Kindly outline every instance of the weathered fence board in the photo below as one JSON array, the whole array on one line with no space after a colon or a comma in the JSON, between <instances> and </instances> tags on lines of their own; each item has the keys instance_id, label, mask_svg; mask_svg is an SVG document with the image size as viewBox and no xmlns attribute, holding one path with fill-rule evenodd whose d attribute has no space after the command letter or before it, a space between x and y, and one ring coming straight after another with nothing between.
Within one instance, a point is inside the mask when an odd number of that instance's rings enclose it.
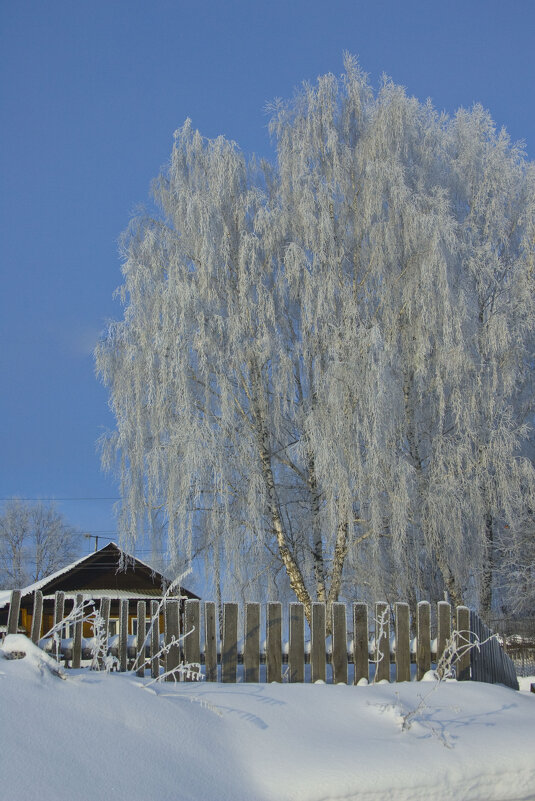
<instances>
[{"instance_id":1,"label":"weathered fence board","mask_svg":"<svg viewBox=\"0 0 535 801\"><path fill-rule=\"evenodd\" d=\"M266 643L266 672L267 682L281 682L282 658L282 604L278 602L273 602L267 604Z\"/></svg>"},{"instance_id":2,"label":"weathered fence board","mask_svg":"<svg viewBox=\"0 0 535 801\"><path fill-rule=\"evenodd\" d=\"M447 646L451 636L451 605L445 601L439 601L437 607L437 642L436 659L437 665Z\"/></svg>"},{"instance_id":3,"label":"weathered fence board","mask_svg":"<svg viewBox=\"0 0 535 801\"><path fill-rule=\"evenodd\" d=\"M457 680L464 681L470 679L470 654L469 650L470 638L470 616L469 609L464 606L458 606L456 612L457 618L456 622L457 636L457 650L459 654L456 665L456 676Z\"/></svg>"},{"instance_id":4,"label":"weathered fence board","mask_svg":"<svg viewBox=\"0 0 535 801\"><path fill-rule=\"evenodd\" d=\"M421 680L425 674L431 667L431 608L429 603L424 601L419 603L417 609L417 680Z\"/></svg>"},{"instance_id":5,"label":"weathered fence board","mask_svg":"<svg viewBox=\"0 0 535 801\"><path fill-rule=\"evenodd\" d=\"M40 638L41 633L43 606L43 596L42 591L36 590L34 594L31 634L31 639L34 644L37 644Z\"/></svg>"},{"instance_id":6,"label":"weathered fence board","mask_svg":"<svg viewBox=\"0 0 535 801\"><path fill-rule=\"evenodd\" d=\"M184 626L186 635L184 639L183 649L184 653L184 662L187 664L200 664L200 604L198 600L188 599L185 603L185 622ZM186 680L196 680L197 669L191 674L186 675Z\"/></svg>"},{"instance_id":7,"label":"weathered fence board","mask_svg":"<svg viewBox=\"0 0 535 801\"><path fill-rule=\"evenodd\" d=\"M7 627L7 634L15 634L17 633L20 610L21 596L21 590L13 590L11 594L11 601L9 609Z\"/></svg>"},{"instance_id":8,"label":"weathered fence board","mask_svg":"<svg viewBox=\"0 0 535 801\"><path fill-rule=\"evenodd\" d=\"M289 605L289 640L288 663L288 681L291 683L302 683L304 680L304 605L296 602Z\"/></svg>"},{"instance_id":9,"label":"weathered fence board","mask_svg":"<svg viewBox=\"0 0 535 801\"><path fill-rule=\"evenodd\" d=\"M366 603L355 602L353 605L353 650L354 672L354 683L356 684L362 679L369 681L369 657L368 634L368 607Z\"/></svg>"},{"instance_id":10,"label":"weathered fence board","mask_svg":"<svg viewBox=\"0 0 535 801\"><path fill-rule=\"evenodd\" d=\"M124 672L127 670L128 664L127 648L128 628L128 600L122 598L120 602L119 621L119 645L118 649L119 671Z\"/></svg>"},{"instance_id":11,"label":"weathered fence board","mask_svg":"<svg viewBox=\"0 0 535 801\"><path fill-rule=\"evenodd\" d=\"M180 666L181 662L180 644L179 640L180 632L179 609L179 600L167 599L164 605L164 639L166 651L165 656L165 672L167 681L176 681L180 679L177 670Z\"/></svg>"},{"instance_id":12,"label":"weathered fence board","mask_svg":"<svg viewBox=\"0 0 535 801\"><path fill-rule=\"evenodd\" d=\"M332 603L332 660L333 682L335 684L343 683L347 685L348 675L347 627L346 618L346 606L342 603Z\"/></svg>"},{"instance_id":13,"label":"weathered fence board","mask_svg":"<svg viewBox=\"0 0 535 801\"><path fill-rule=\"evenodd\" d=\"M395 652L396 672L396 682L410 681L410 620L409 607L407 603L395 603L395 638L396 648Z\"/></svg>"},{"instance_id":14,"label":"weathered fence board","mask_svg":"<svg viewBox=\"0 0 535 801\"><path fill-rule=\"evenodd\" d=\"M99 609L99 613L101 620L101 635L105 643L108 643L109 631L109 627L110 607L111 603L110 598L104 598L100 600ZM104 654L99 652L98 659L98 666L100 670L104 668Z\"/></svg>"},{"instance_id":15,"label":"weathered fence board","mask_svg":"<svg viewBox=\"0 0 535 801\"><path fill-rule=\"evenodd\" d=\"M379 681L384 680L389 681L390 677L390 610L388 604L383 602L375 603L375 649L374 658L376 670L374 681Z\"/></svg>"},{"instance_id":16,"label":"weathered fence board","mask_svg":"<svg viewBox=\"0 0 535 801\"><path fill-rule=\"evenodd\" d=\"M260 669L260 603L247 603L245 607L244 653L244 678L246 682L251 682L256 683L259 681Z\"/></svg>"},{"instance_id":17,"label":"weathered fence board","mask_svg":"<svg viewBox=\"0 0 535 801\"><path fill-rule=\"evenodd\" d=\"M223 640L221 656L221 678L222 682L235 683L237 674L237 643L238 621L238 605L235 603L225 603L223 606Z\"/></svg>"},{"instance_id":18,"label":"weathered fence board","mask_svg":"<svg viewBox=\"0 0 535 801\"><path fill-rule=\"evenodd\" d=\"M75 598L75 608L79 608L80 612L74 624L74 633L72 655L72 665L73 669L79 669L81 665L82 647L82 616L83 612L82 608L83 602L83 594L77 594Z\"/></svg>"},{"instance_id":19,"label":"weathered fence board","mask_svg":"<svg viewBox=\"0 0 535 801\"><path fill-rule=\"evenodd\" d=\"M211 602L205 602L204 606L205 656L205 675L206 681L217 681L218 677L217 664L217 642L218 638L217 634L216 613L215 603Z\"/></svg>"},{"instance_id":20,"label":"weathered fence board","mask_svg":"<svg viewBox=\"0 0 535 801\"><path fill-rule=\"evenodd\" d=\"M140 677L144 677L145 671L145 650L146 628L146 605L145 601L138 601L137 606L137 638L136 653L137 675Z\"/></svg>"},{"instance_id":21,"label":"weathered fence board","mask_svg":"<svg viewBox=\"0 0 535 801\"><path fill-rule=\"evenodd\" d=\"M326 637L326 609L324 604L318 603L313 603L311 611L311 651L310 655L311 671L311 678L312 682L321 681L326 681L326 661L325 657Z\"/></svg>"},{"instance_id":22,"label":"weathered fence board","mask_svg":"<svg viewBox=\"0 0 535 801\"><path fill-rule=\"evenodd\" d=\"M54 610L54 626L59 626L63 620L65 616L65 610L64 612L65 604L65 596L64 592L59 591L55 593ZM63 635L60 631L60 637Z\"/></svg>"},{"instance_id":23,"label":"weathered fence board","mask_svg":"<svg viewBox=\"0 0 535 801\"><path fill-rule=\"evenodd\" d=\"M63 592L59 591L55 593L54 608L54 626L56 630L55 649L55 657L58 662L60 660L61 648L61 639L63 636L63 632L61 624L65 616L64 609L65 597Z\"/></svg>"},{"instance_id":24,"label":"weathered fence board","mask_svg":"<svg viewBox=\"0 0 535 801\"><path fill-rule=\"evenodd\" d=\"M150 604L151 626L150 635L150 653L151 675L152 678L157 678L160 673L159 653L160 649L160 624L159 617L160 605L158 601L151 601Z\"/></svg>"}]
</instances>

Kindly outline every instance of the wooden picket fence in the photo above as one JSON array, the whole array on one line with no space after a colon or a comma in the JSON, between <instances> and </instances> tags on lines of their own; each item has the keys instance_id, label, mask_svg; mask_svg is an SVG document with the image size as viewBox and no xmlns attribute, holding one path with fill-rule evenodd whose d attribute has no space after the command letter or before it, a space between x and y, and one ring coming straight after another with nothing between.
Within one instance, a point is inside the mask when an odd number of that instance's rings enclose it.
<instances>
[{"instance_id":1,"label":"wooden picket fence","mask_svg":"<svg viewBox=\"0 0 535 801\"><path fill-rule=\"evenodd\" d=\"M220 632L215 603L170 598L165 600L162 611L159 601L150 601L149 611L145 600L137 603L137 632L145 632L147 623L151 623L146 640L128 637L128 600L120 600L119 636L111 640L110 650L116 656L118 670L125 671L134 664L140 677L148 670L155 679L164 670L169 681L185 675L179 671L182 664L194 665L187 678L201 672L206 681L237 682L265 681L357 683L362 680L410 681L413 676L419 681L439 660L444 651L452 645L452 631L456 632L456 644L461 650L454 664L456 679L500 683L518 689L514 666L494 638L478 648L477 644L487 639L491 634L475 613L464 606L453 608L443 600L436 606L436 637L432 637L432 608L429 602L419 602L411 636L411 621L408 603L376 603L371 610L366 603L333 603L328 626L325 604L312 603L310 626L306 621L303 604L289 603L287 611L287 626L284 625L282 603L263 604L247 603L242 611L243 639L238 636L240 613L238 603L223 603ZM74 623L74 637L62 651L62 656L73 667L80 667L83 656L82 622ZM34 596L31 639L39 642L43 599L37 591ZM21 594L13 590L8 618L7 633L17 632ZM54 621L59 624L64 616L65 600L63 592L55 595ZM106 633L109 623L110 599L105 598L98 602ZM164 626L160 633L160 615L163 611ZM470 642L477 645L473 649L464 648ZM81 603L83 596L77 595L76 603ZM348 618L353 628L348 633Z\"/></svg>"}]
</instances>

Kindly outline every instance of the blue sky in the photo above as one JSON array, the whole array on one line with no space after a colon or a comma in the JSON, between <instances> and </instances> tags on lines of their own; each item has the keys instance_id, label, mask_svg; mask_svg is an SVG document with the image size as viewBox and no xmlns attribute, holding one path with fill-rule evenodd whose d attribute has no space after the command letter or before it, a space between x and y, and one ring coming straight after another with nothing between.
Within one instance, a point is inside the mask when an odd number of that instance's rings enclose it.
<instances>
[{"instance_id":1,"label":"blue sky","mask_svg":"<svg viewBox=\"0 0 535 801\"><path fill-rule=\"evenodd\" d=\"M100 433L113 426L106 390L95 380L92 350L107 319L121 317L121 306L112 296L121 279L117 240L138 205L147 200L151 181L169 156L173 132L188 117L208 138L221 134L237 141L244 151L272 157L264 108L267 101L291 95L295 87L326 72L341 73L343 50L356 54L376 87L383 71L421 100L430 97L437 108L449 112L478 101L490 110L498 126L506 126L513 140L524 139L529 158L535 158L535 69L532 53L535 30L534 0L451 0L441 3L412 0L238 1L193 3L176 0L91 0L25 0L0 4L0 260L2 279L0 298L0 497L58 498L57 506L71 523L86 531L112 537L115 525L111 498L118 495L113 478L102 473L95 443ZM80 554L93 547L89 540L80 539Z\"/></svg>"}]
</instances>

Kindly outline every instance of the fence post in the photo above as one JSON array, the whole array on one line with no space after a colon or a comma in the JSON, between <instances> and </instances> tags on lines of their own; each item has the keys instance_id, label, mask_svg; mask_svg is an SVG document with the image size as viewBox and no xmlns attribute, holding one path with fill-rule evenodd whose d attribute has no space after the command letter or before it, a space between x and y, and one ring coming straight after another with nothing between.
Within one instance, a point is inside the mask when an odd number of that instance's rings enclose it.
<instances>
[{"instance_id":1,"label":"fence post","mask_svg":"<svg viewBox=\"0 0 535 801\"><path fill-rule=\"evenodd\" d=\"M275 682L281 682L282 652L281 650L282 632L282 605L278 602L273 602L267 604L267 611L266 618L267 622L266 629L266 679L268 683Z\"/></svg>"},{"instance_id":2,"label":"fence post","mask_svg":"<svg viewBox=\"0 0 535 801\"><path fill-rule=\"evenodd\" d=\"M195 599L188 599L185 603L185 628L184 651L184 661L186 665L200 664L200 602ZM200 678L199 673L199 669L193 672L195 673L185 677L186 681L196 680Z\"/></svg>"},{"instance_id":3,"label":"fence post","mask_svg":"<svg viewBox=\"0 0 535 801\"><path fill-rule=\"evenodd\" d=\"M289 608L289 642L288 665L288 676L289 682L296 683L300 683L304 682L304 606L300 603L290 603Z\"/></svg>"},{"instance_id":4,"label":"fence post","mask_svg":"<svg viewBox=\"0 0 535 801\"><path fill-rule=\"evenodd\" d=\"M64 592L59 591L55 593L54 610L54 626L59 628L56 631L56 661L59 662L61 650L61 642L63 635L63 628L59 626L59 625L64 618Z\"/></svg>"},{"instance_id":5,"label":"fence post","mask_svg":"<svg viewBox=\"0 0 535 801\"><path fill-rule=\"evenodd\" d=\"M369 656L368 633L368 608L366 603L353 603L353 649L354 671L354 684L356 684L362 679L369 680Z\"/></svg>"},{"instance_id":6,"label":"fence post","mask_svg":"<svg viewBox=\"0 0 535 801\"><path fill-rule=\"evenodd\" d=\"M205 643L205 680L216 682L218 678L217 663L217 647L216 626L216 616L215 603L211 602L205 602L204 607Z\"/></svg>"},{"instance_id":7,"label":"fence post","mask_svg":"<svg viewBox=\"0 0 535 801\"><path fill-rule=\"evenodd\" d=\"M165 663L166 681L176 681L181 679L174 674L176 670L180 665L180 644L179 639L180 635L179 626L179 601L175 599L166 599L164 606L164 622L165 632L164 637L166 648Z\"/></svg>"},{"instance_id":8,"label":"fence post","mask_svg":"<svg viewBox=\"0 0 535 801\"><path fill-rule=\"evenodd\" d=\"M137 633L136 656L137 667L136 676L143 678L145 673L145 650L146 628L146 605L145 601L141 600L137 602Z\"/></svg>"},{"instance_id":9,"label":"fence post","mask_svg":"<svg viewBox=\"0 0 535 801\"><path fill-rule=\"evenodd\" d=\"M150 652L151 674L151 678L158 678L160 674L159 656L158 656L160 649L160 621L159 619L160 603L154 599L150 604L151 627L150 632Z\"/></svg>"},{"instance_id":10,"label":"fence post","mask_svg":"<svg viewBox=\"0 0 535 801\"><path fill-rule=\"evenodd\" d=\"M83 594L77 594L74 601L75 607L80 609L80 615L74 622L74 632L72 654L72 669L79 669L81 665L82 639L83 627L82 619L83 617L82 603L83 604Z\"/></svg>"},{"instance_id":11,"label":"fence post","mask_svg":"<svg viewBox=\"0 0 535 801\"><path fill-rule=\"evenodd\" d=\"M244 682L259 682L260 649L260 604L256 603L247 603L245 607L244 654Z\"/></svg>"},{"instance_id":12,"label":"fence post","mask_svg":"<svg viewBox=\"0 0 535 801\"><path fill-rule=\"evenodd\" d=\"M333 684L347 684L348 671L347 667L348 663L347 640L346 607L344 603L332 603L332 660Z\"/></svg>"},{"instance_id":13,"label":"fence post","mask_svg":"<svg viewBox=\"0 0 535 801\"><path fill-rule=\"evenodd\" d=\"M237 642L238 620L238 605L235 603L225 603L223 606L223 641L221 657L221 678L222 682L231 683L236 683L237 665Z\"/></svg>"},{"instance_id":14,"label":"fence post","mask_svg":"<svg viewBox=\"0 0 535 801\"><path fill-rule=\"evenodd\" d=\"M465 606L458 606L456 609L456 619L457 639L456 644L457 652L462 651L457 659L456 668L456 677L458 681L465 681L470 679L470 618L469 609Z\"/></svg>"},{"instance_id":15,"label":"fence post","mask_svg":"<svg viewBox=\"0 0 535 801\"><path fill-rule=\"evenodd\" d=\"M103 670L105 666L104 657L107 657L109 648L109 626L110 608L111 602L109 597L107 598L101 598L99 606L99 613L102 620L102 634L105 644L105 656L99 655L98 660L98 669ZM96 636L95 628L93 628L93 636Z\"/></svg>"},{"instance_id":16,"label":"fence post","mask_svg":"<svg viewBox=\"0 0 535 801\"><path fill-rule=\"evenodd\" d=\"M325 604L319 603L312 603L311 608L311 653L310 657L311 667L311 680L313 683L317 681L326 681L326 611Z\"/></svg>"},{"instance_id":17,"label":"fence post","mask_svg":"<svg viewBox=\"0 0 535 801\"><path fill-rule=\"evenodd\" d=\"M410 681L410 628L409 605L406 603L395 603L395 632L396 650L395 654L396 668L396 682Z\"/></svg>"},{"instance_id":18,"label":"fence post","mask_svg":"<svg viewBox=\"0 0 535 801\"><path fill-rule=\"evenodd\" d=\"M375 660L376 670L374 680L376 682L383 680L390 681L390 631L389 608L387 604L383 602L375 603Z\"/></svg>"},{"instance_id":19,"label":"fence post","mask_svg":"<svg viewBox=\"0 0 535 801\"><path fill-rule=\"evenodd\" d=\"M448 641L451 636L451 605L445 601L439 601L437 607L437 645L436 660L437 666L447 646Z\"/></svg>"},{"instance_id":20,"label":"fence post","mask_svg":"<svg viewBox=\"0 0 535 801\"><path fill-rule=\"evenodd\" d=\"M431 667L431 623L430 606L429 602L423 601L418 603L417 610L417 681L421 680L425 674Z\"/></svg>"},{"instance_id":21,"label":"fence post","mask_svg":"<svg viewBox=\"0 0 535 801\"><path fill-rule=\"evenodd\" d=\"M43 603L43 596L42 591L36 590L34 594L33 609L31 633L31 639L34 644L38 644L41 634Z\"/></svg>"},{"instance_id":22,"label":"fence post","mask_svg":"<svg viewBox=\"0 0 535 801\"><path fill-rule=\"evenodd\" d=\"M125 599L121 599L120 603L119 624L119 671L124 672L127 670L127 648L128 626L128 614L129 602Z\"/></svg>"},{"instance_id":23,"label":"fence post","mask_svg":"<svg viewBox=\"0 0 535 801\"><path fill-rule=\"evenodd\" d=\"M17 634L21 600L21 590L12 590L8 616L7 630L7 634Z\"/></svg>"}]
</instances>

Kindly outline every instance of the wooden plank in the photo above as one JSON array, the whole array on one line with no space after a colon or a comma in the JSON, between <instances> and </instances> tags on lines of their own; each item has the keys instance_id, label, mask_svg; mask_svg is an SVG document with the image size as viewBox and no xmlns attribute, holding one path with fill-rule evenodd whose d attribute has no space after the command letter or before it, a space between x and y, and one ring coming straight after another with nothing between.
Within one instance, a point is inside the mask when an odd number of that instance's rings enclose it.
<instances>
[{"instance_id":1,"label":"wooden plank","mask_svg":"<svg viewBox=\"0 0 535 801\"><path fill-rule=\"evenodd\" d=\"M290 603L289 608L289 642L288 665L288 681L291 683L300 683L304 682L304 605L300 603Z\"/></svg>"},{"instance_id":2,"label":"wooden plank","mask_svg":"<svg viewBox=\"0 0 535 801\"><path fill-rule=\"evenodd\" d=\"M141 600L137 602L137 637L136 652L137 676L143 678L145 674L145 651L146 629L146 605L145 601Z\"/></svg>"},{"instance_id":3,"label":"wooden plank","mask_svg":"<svg viewBox=\"0 0 535 801\"><path fill-rule=\"evenodd\" d=\"M247 603L245 607L244 655L244 681L257 683L259 679L260 655L260 603Z\"/></svg>"},{"instance_id":4,"label":"wooden plank","mask_svg":"<svg viewBox=\"0 0 535 801\"><path fill-rule=\"evenodd\" d=\"M205 648L205 680L210 681L217 682L218 677L217 664L217 652L216 615L215 603L211 602L205 602L204 607Z\"/></svg>"},{"instance_id":5,"label":"wooden plank","mask_svg":"<svg viewBox=\"0 0 535 801\"><path fill-rule=\"evenodd\" d=\"M178 669L181 663L180 644L180 640L179 600L173 599L167 599L164 604L164 639L166 648L165 661L165 681L179 681L180 677Z\"/></svg>"},{"instance_id":6,"label":"wooden plank","mask_svg":"<svg viewBox=\"0 0 535 801\"><path fill-rule=\"evenodd\" d=\"M347 684L348 674L347 630L346 615L346 606L342 603L332 603L332 658L333 684Z\"/></svg>"},{"instance_id":7,"label":"wooden plank","mask_svg":"<svg viewBox=\"0 0 535 801\"><path fill-rule=\"evenodd\" d=\"M353 604L353 649L354 671L354 683L356 684L362 679L369 680L369 656L368 633L368 608L367 604L358 602Z\"/></svg>"},{"instance_id":8,"label":"wooden plank","mask_svg":"<svg viewBox=\"0 0 535 801\"><path fill-rule=\"evenodd\" d=\"M184 659L185 665L200 665L200 602L195 599L188 599L185 603L185 637L183 645L184 649ZM200 668L192 667L185 677L185 681L193 681L199 679L199 674Z\"/></svg>"},{"instance_id":9,"label":"wooden plank","mask_svg":"<svg viewBox=\"0 0 535 801\"><path fill-rule=\"evenodd\" d=\"M266 678L267 682L281 682L282 656L282 605L278 602L273 602L267 604L266 623Z\"/></svg>"},{"instance_id":10,"label":"wooden plank","mask_svg":"<svg viewBox=\"0 0 535 801\"><path fill-rule=\"evenodd\" d=\"M312 603L311 610L311 682L326 681L326 609L325 604L319 603Z\"/></svg>"},{"instance_id":11,"label":"wooden plank","mask_svg":"<svg viewBox=\"0 0 535 801\"><path fill-rule=\"evenodd\" d=\"M64 612L65 600L65 595L63 591L59 591L55 593L54 608L54 626L58 626L63 620L65 616ZM59 632L61 638L63 636L63 632Z\"/></svg>"},{"instance_id":12,"label":"wooden plank","mask_svg":"<svg viewBox=\"0 0 535 801\"><path fill-rule=\"evenodd\" d=\"M399 602L395 604L395 629L396 651L395 655L396 669L396 682L403 682L410 681L410 621L409 604Z\"/></svg>"},{"instance_id":13,"label":"wooden plank","mask_svg":"<svg viewBox=\"0 0 535 801\"><path fill-rule=\"evenodd\" d=\"M470 679L470 652L469 648L470 642L470 616L469 609L465 606L458 606L456 609L456 628L457 632L456 645L457 649L456 674L457 681L465 681Z\"/></svg>"},{"instance_id":14,"label":"wooden plank","mask_svg":"<svg viewBox=\"0 0 535 801\"><path fill-rule=\"evenodd\" d=\"M437 649L436 660L437 668L451 637L451 605L445 601L439 601L437 607Z\"/></svg>"},{"instance_id":15,"label":"wooden plank","mask_svg":"<svg viewBox=\"0 0 535 801\"><path fill-rule=\"evenodd\" d=\"M13 590L11 593L10 605L9 607L7 627L7 634L16 634L17 632L19 619L21 599L21 590Z\"/></svg>"},{"instance_id":16,"label":"wooden plank","mask_svg":"<svg viewBox=\"0 0 535 801\"><path fill-rule=\"evenodd\" d=\"M119 671L124 673L127 669L128 664L127 651L128 625L128 611L129 603L127 599L120 599L119 626L119 645L118 649Z\"/></svg>"},{"instance_id":17,"label":"wooden plank","mask_svg":"<svg viewBox=\"0 0 535 801\"><path fill-rule=\"evenodd\" d=\"M34 594L33 609L31 633L31 639L34 644L37 644L41 636L41 635L43 604L43 596L42 591L36 590Z\"/></svg>"},{"instance_id":18,"label":"wooden plank","mask_svg":"<svg viewBox=\"0 0 535 801\"><path fill-rule=\"evenodd\" d=\"M431 610L429 602L425 601L418 603L417 612L417 680L421 680L425 674L431 669Z\"/></svg>"},{"instance_id":19,"label":"wooden plank","mask_svg":"<svg viewBox=\"0 0 535 801\"><path fill-rule=\"evenodd\" d=\"M100 600L99 611L100 616L102 619L102 634L101 634L104 644L105 650L105 654L99 654L98 659L98 669L101 670L105 669L104 657L108 655L109 647L109 629L110 607L111 603L110 598L103 598ZM93 636L95 636L95 630L93 627Z\"/></svg>"},{"instance_id":20,"label":"wooden plank","mask_svg":"<svg viewBox=\"0 0 535 801\"><path fill-rule=\"evenodd\" d=\"M221 658L221 681L227 683L235 683L237 674L237 643L238 621L238 605L235 603L225 603L223 606L223 638Z\"/></svg>"},{"instance_id":21,"label":"wooden plank","mask_svg":"<svg viewBox=\"0 0 535 801\"><path fill-rule=\"evenodd\" d=\"M150 653L151 675L152 678L158 678L160 674L160 667L159 656L160 646L159 642L160 638L160 624L159 617L160 605L158 601L155 600L150 602L150 613L151 617L150 628Z\"/></svg>"},{"instance_id":22,"label":"wooden plank","mask_svg":"<svg viewBox=\"0 0 535 801\"><path fill-rule=\"evenodd\" d=\"M389 681L390 677L390 611L388 605L382 601L375 604L375 637L376 645L374 657L375 658L376 672L374 682L385 680Z\"/></svg>"},{"instance_id":23,"label":"wooden plank","mask_svg":"<svg viewBox=\"0 0 535 801\"><path fill-rule=\"evenodd\" d=\"M477 647L472 647L470 651L471 667L471 679L474 681L478 681L478 670L476 654ZM475 630L476 624L476 614L470 609L470 640L472 645L476 644L477 635Z\"/></svg>"},{"instance_id":24,"label":"wooden plank","mask_svg":"<svg viewBox=\"0 0 535 801\"><path fill-rule=\"evenodd\" d=\"M82 607L83 601L83 594L78 593L75 598L75 607L79 609L80 611L74 623L73 654L72 652L72 669L79 669L81 665L82 641L82 629L83 625L82 621L83 615Z\"/></svg>"},{"instance_id":25,"label":"wooden plank","mask_svg":"<svg viewBox=\"0 0 535 801\"><path fill-rule=\"evenodd\" d=\"M60 591L55 593L54 608L54 628L56 629L55 636L55 657L58 662L60 658L61 648L61 641L63 637L63 628L61 624L65 616L64 613L64 609L65 599L64 592Z\"/></svg>"}]
</instances>

